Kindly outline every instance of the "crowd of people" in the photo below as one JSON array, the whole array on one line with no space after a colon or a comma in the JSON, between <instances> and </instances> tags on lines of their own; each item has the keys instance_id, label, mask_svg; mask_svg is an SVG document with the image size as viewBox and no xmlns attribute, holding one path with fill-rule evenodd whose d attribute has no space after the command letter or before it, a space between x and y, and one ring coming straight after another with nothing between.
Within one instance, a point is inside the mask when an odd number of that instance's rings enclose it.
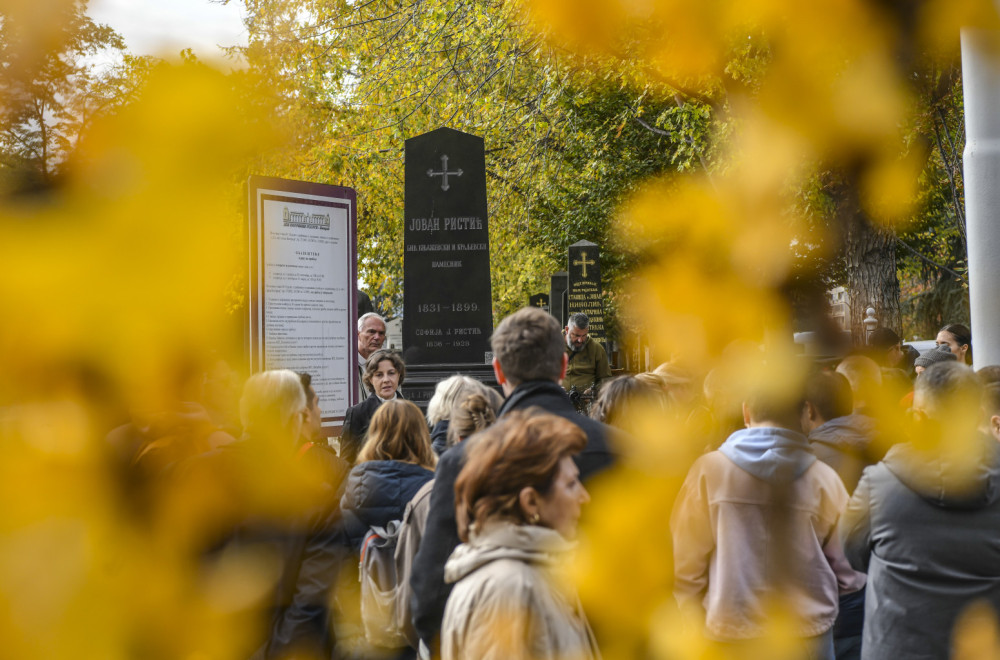
<instances>
[{"instance_id":1,"label":"crowd of people","mask_svg":"<svg viewBox=\"0 0 1000 660\"><path fill-rule=\"evenodd\" d=\"M252 375L243 386L238 429L211 423L203 411L182 412L155 424L136 421L109 434L109 442L131 471L181 491L225 494L203 500L211 524L191 538L206 563L239 549L267 549L278 575L266 615L245 649L245 657L599 659L601 647L565 569L590 497L587 484L627 456L642 415L669 419L701 448L662 524L670 527L677 613L723 657L753 657L754 643L771 633L778 611L792 614L785 627L800 658L950 658L956 628L968 606L1000 602L1000 387L1000 366L971 371L971 335L964 326L949 325L926 354L910 356L891 331L877 330L865 352L811 365L777 380L769 375L769 356L754 346L740 368L767 378L737 379L721 368L700 379L674 362L643 374L610 376L601 369L599 393L586 417L575 408L564 386L572 359L588 342L585 317L564 328L542 310L526 307L503 320L490 337L499 392L468 376L456 375L439 382L425 414L399 393L407 368L397 353L384 349L385 323L370 313L358 320L363 401L346 411L342 434L331 443L322 435L320 403L308 375L278 369ZM368 574L376 546L389 548L388 574Z\"/></svg>"}]
</instances>

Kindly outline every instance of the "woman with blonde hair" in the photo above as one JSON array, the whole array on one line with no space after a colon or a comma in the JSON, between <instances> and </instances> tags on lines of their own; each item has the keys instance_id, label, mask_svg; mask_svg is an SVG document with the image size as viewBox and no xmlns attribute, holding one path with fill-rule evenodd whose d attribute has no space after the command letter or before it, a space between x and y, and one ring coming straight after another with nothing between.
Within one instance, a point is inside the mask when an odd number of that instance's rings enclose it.
<instances>
[{"instance_id":1,"label":"woman with blonde hair","mask_svg":"<svg viewBox=\"0 0 1000 660\"><path fill-rule=\"evenodd\" d=\"M571 550L582 505L590 501L572 457L586 446L585 432L566 419L531 409L510 413L468 442L467 461L455 484L458 531L464 543L457 547L445 567L445 581L456 583L445 608L441 637L443 660L462 658L569 658L587 660L601 657L575 591L555 575Z\"/></svg>"},{"instance_id":2,"label":"woman with blonde hair","mask_svg":"<svg viewBox=\"0 0 1000 660\"><path fill-rule=\"evenodd\" d=\"M496 392L480 385L482 391L469 393L462 399L457 401L451 412L447 438L447 447L451 447L493 424L497 418L497 412L502 404L502 400Z\"/></svg>"},{"instance_id":3,"label":"woman with blonde hair","mask_svg":"<svg viewBox=\"0 0 1000 660\"><path fill-rule=\"evenodd\" d=\"M365 443L358 456L357 463L350 473L341 503L346 533L352 548L359 550L366 531L372 526L385 527L390 521L401 519L406 505L423 484L433 478L437 460L431 448L428 430L423 416L415 404L401 398L384 402L373 415Z\"/></svg>"},{"instance_id":4,"label":"woman with blonde hair","mask_svg":"<svg viewBox=\"0 0 1000 660\"><path fill-rule=\"evenodd\" d=\"M240 417L244 430L242 439L191 459L179 468L174 486L177 493L198 493L199 536L205 543L201 557L206 575L219 572L236 556L258 556L266 548L267 566L275 571L269 592L258 599L246 638L246 646L239 649L243 657L287 657L293 653L311 657L330 657L334 650L335 637L329 626L327 590L342 560L343 552L336 544L320 543L338 531L339 514L335 506L329 506L329 487L304 462L298 450L301 429L307 414L307 397L299 375L289 370L269 370L252 375L245 384L240 402Z\"/></svg>"}]
</instances>

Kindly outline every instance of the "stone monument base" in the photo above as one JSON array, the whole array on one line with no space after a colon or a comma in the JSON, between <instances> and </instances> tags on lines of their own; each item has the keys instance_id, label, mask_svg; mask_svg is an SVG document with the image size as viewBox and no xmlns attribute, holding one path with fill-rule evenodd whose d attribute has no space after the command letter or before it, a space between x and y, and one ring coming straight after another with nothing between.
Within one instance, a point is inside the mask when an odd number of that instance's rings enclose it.
<instances>
[{"instance_id":1,"label":"stone monument base","mask_svg":"<svg viewBox=\"0 0 1000 660\"><path fill-rule=\"evenodd\" d=\"M406 365L406 375L401 390L404 397L418 405L425 413L429 401L433 395L436 387L439 382L453 375L459 374L471 377L496 390L502 394L502 390L497 382L492 366L488 364L446 364Z\"/></svg>"}]
</instances>

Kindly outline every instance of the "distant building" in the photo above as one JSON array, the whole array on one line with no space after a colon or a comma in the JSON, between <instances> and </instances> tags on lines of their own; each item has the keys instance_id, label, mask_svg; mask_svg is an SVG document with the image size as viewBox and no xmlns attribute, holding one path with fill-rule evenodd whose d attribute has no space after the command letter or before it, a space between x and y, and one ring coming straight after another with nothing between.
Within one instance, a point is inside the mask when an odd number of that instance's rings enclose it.
<instances>
[{"instance_id":1,"label":"distant building","mask_svg":"<svg viewBox=\"0 0 1000 660\"><path fill-rule=\"evenodd\" d=\"M387 320L386 325L387 335L384 347L397 350L402 350L402 338L403 334L402 327L402 317L396 317Z\"/></svg>"},{"instance_id":2,"label":"distant building","mask_svg":"<svg viewBox=\"0 0 1000 660\"><path fill-rule=\"evenodd\" d=\"M850 311L847 290L843 287L837 287L829 290L831 309L831 316L841 330L846 331L850 330Z\"/></svg>"}]
</instances>

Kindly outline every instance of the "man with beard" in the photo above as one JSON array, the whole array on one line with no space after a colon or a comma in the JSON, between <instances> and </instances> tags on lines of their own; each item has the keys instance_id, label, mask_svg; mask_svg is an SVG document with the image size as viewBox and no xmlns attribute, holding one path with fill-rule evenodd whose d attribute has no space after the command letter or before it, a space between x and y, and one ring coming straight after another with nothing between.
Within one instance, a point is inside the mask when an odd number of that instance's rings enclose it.
<instances>
[{"instance_id":1,"label":"man with beard","mask_svg":"<svg viewBox=\"0 0 1000 660\"><path fill-rule=\"evenodd\" d=\"M567 355L568 363L565 377L562 381L563 388L569 390L574 386L582 393L596 383L599 387L601 381L612 376L606 353L602 345L589 336L589 319L585 313L575 313L569 317L565 332L566 344L565 351Z\"/></svg>"}]
</instances>

